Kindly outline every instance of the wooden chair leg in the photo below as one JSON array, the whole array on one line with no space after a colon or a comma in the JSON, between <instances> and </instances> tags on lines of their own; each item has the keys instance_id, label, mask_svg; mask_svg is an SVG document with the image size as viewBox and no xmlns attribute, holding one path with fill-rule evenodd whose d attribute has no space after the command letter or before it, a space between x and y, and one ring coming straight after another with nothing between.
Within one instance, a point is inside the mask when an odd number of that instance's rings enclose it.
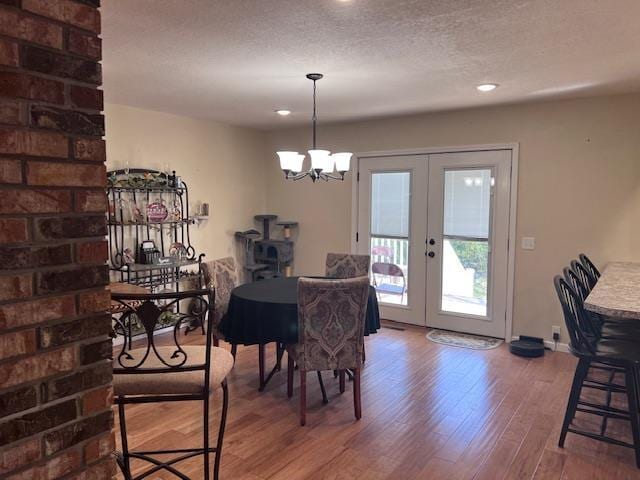
<instances>
[{"instance_id":1,"label":"wooden chair leg","mask_svg":"<svg viewBox=\"0 0 640 480\"><path fill-rule=\"evenodd\" d=\"M569 427L575 415L582 388L583 381L588 372L590 362L584 359L580 359L576 368L567 406L559 440L558 445L562 448L564 444Z\"/></svg>"},{"instance_id":2,"label":"wooden chair leg","mask_svg":"<svg viewBox=\"0 0 640 480\"><path fill-rule=\"evenodd\" d=\"M219 347L219 339L215 336L212 337L213 341L213 346L218 347Z\"/></svg>"},{"instance_id":3,"label":"wooden chair leg","mask_svg":"<svg viewBox=\"0 0 640 480\"><path fill-rule=\"evenodd\" d=\"M306 370L301 368L300 371L300 425L305 427L306 421Z\"/></svg>"},{"instance_id":4,"label":"wooden chair leg","mask_svg":"<svg viewBox=\"0 0 640 480\"><path fill-rule=\"evenodd\" d=\"M265 387L265 344L258 344L259 367L259 391L263 391Z\"/></svg>"},{"instance_id":5,"label":"wooden chair leg","mask_svg":"<svg viewBox=\"0 0 640 480\"><path fill-rule=\"evenodd\" d=\"M287 377L287 395L290 399L293 395L293 383L295 366L294 364L294 360L292 356L288 354Z\"/></svg>"},{"instance_id":6,"label":"wooden chair leg","mask_svg":"<svg viewBox=\"0 0 640 480\"><path fill-rule=\"evenodd\" d=\"M346 374L344 370L340 370L339 373L339 389L340 393L344 393L345 391L346 378Z\"/></svg>"},{"instance_id":7,"label":"wooden chair leg","mask_svg":"<svg viewBox=\"0 0 640 480\"><path fill-rule=\"evenodd\" d=\"M356 368L354 371L354 404L355 416L357 420L361 420L361 384L360 386L361 375L360 368Z\"/></svg>"}]
</instances>

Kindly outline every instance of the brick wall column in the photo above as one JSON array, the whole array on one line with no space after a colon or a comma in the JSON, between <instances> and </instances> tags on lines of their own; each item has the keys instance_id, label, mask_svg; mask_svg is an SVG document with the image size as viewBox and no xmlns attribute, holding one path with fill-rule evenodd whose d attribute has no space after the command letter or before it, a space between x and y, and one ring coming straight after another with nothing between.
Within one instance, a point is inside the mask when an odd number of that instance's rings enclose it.
<instances>
[{"instance_id":1,"label":"brick wall column","mask_svg":"<svg viewBox=\"0 0 640 480\"><path fill-rule=\"evenodd\" d=\"M101 52L99 0L0 0L0 478L45 480L52 479L96 480L113 478L115 466L110 454L114 445L112 414L110 319L106 312L110 300L104 287L108 282L106 234L105 158L103 104L101 86Z\"/></svg>"}]
</instances>

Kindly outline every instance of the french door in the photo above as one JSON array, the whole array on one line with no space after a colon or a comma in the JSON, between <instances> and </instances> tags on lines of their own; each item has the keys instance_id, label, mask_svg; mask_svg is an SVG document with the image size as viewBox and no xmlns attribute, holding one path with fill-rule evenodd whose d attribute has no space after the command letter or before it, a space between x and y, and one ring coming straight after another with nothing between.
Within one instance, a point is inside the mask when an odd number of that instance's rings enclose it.
<instances>
[{"instance_id":1,"label":"french door","mask_svg":"<svg viewBox=\"0 0 640 480\"><path fill-rule=\"evenodd\" d=\"M506 317L511 163L511 149L467 152L364 158L359 158L358 211L358 252L371 254L372 260L371 279L377 290L383 318L419 325L504 338Z\"/></svg>"}]
</instances>

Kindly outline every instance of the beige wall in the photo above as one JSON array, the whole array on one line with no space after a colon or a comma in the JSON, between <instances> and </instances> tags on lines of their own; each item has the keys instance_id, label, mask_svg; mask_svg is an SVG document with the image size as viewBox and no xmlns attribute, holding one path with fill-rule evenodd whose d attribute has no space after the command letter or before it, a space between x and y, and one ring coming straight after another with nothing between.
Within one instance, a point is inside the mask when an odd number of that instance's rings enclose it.
<instances>
[{"instance_id":1,"label":"beige wall","mask_svg":"<svg viewBox=\"0 0 640 480\"><path fill-rule=\"evenodd\" d=\"M357 152L519 142L520 147L518 192L514 332L551 338L551 325L563 325L557 300L552 285L552 277L581 251L587 252L600 265L612 260L640 260L640 95L616 96L466 110L333 125L320 124L319 145L334 151L347 150ZM269 211L300 222L296 254L296 272L300 274L317 274L323 271L324 257L327 251L348 251L350 247L351 211L351 181L312 185L308 180L294 183L283 180L274 151L280 149L306 150L310 139L309 128L275 131L269 135L265 166L268 180L267 203ZM518 247L522 236L536 236L536 250L524 251ZM563 326L563 342L567 339Z\"/></svg>"},{"instance_id":2,"label":"beige wall","mask_svg":"<svg viewBox=\"0 0 640 480\"><path fill-rule=\"evenodd\" d=\"M216 122L202 120L143 110L126 106L108 104L105 111L108 169L123 168L127 160L132 167L163 169L166 163L182 177L189 187L190 203L208 202L210 206L209 220L191 228L193 245L198 253L206 253L208 260L236 253L233 235L236 230L244 230L253 226L253 215L262 211L265 204L266 194L264 171L265 133L253 129L233 127Z\"/></svg>"}]
</instances>

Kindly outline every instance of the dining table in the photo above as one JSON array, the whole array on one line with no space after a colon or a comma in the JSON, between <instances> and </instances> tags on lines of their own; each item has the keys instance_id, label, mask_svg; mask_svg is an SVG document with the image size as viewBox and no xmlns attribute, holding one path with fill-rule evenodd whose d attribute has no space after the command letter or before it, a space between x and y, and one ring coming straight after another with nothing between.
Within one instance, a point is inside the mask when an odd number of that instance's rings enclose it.
<instances>
[{"instance_id":1,"label":"dining table","mask_svg":"<svg viewBox=\"0 0 640 480\"><path fill-rule=\"evenodd\" d=\"M585 309L605 316L633 320L640 320L640 263L626 262L613 262L608 264L590 293L585 300L584 305Z\"/></svg>"},{"instance_id":2,"label":"dining table","mask_svg":"<svg viewBox=\"0 0 640 480\"><path fill-rule=\"evenodd\" d=\"M141 286L124 282L110 282L107 289L110 291L111 295L116 294L133 294L137 295L151 293L147 289ZM112 313L121 313L125 311L127 307L122 303L111 300L110 311ZM131 305L135 306L135 302L127 302Z\"/></svg>"},{"instance_id":3,"label":"dining table","mask_svg":"<svg viewBox=\"0 0 640 480\"><path fill-rule=\"evenodd\" d=\"M226 341L235 345L259 345L259 370L260 379L259 390L263 391L265 387L274 374L281 369L281 361L286 345L298 343L298 298L297 291L298 277L279 277L281 278L266 279L240 285L232 291L227 311L221 320L218 329ZM380 327L380 316L375 288L370 285L364 328L364 336L375 334ZM266 378L264 364L265 344L276 343L276 364Z\"/></svg>"}]
</instances>

